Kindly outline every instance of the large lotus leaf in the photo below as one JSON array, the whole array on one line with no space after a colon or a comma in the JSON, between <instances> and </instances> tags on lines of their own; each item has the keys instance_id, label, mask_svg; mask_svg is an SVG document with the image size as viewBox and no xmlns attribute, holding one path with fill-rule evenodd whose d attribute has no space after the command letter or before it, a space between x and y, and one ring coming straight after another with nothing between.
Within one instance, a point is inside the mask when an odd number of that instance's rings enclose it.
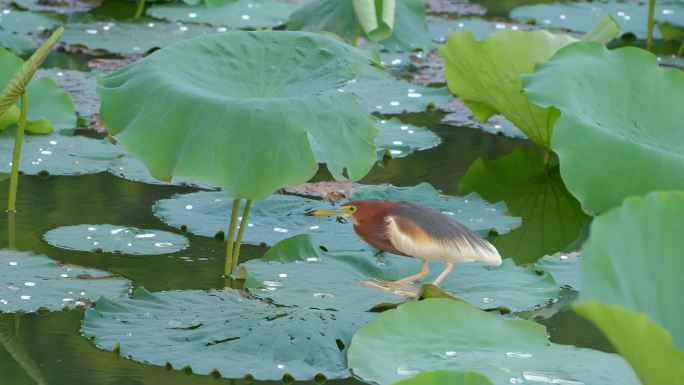
<instances>
[{"instance_id":1,"label":"large lotus leaf","mask_svg":"<svg viewBox=\"0 0 684 385\"><path fill-rule=\"evenodd\" d=\"M55 311L87 305L96 300L103 295L114 297L127 293L130 286L129 281L100 270L86 268L70 265L62 264L42 255L10 249L1 249L0 254L2 261L0 265L0 312L34 312L40 309Z\"/></svg>"},{"instance_id":2,"label":"large lotus leaf","mask_svg":"<svg viewBox=\"0 0 684 385\"><path fill-rule=\"evenodd\" d=\"M92 23L72 23L68 24L61 39L66 44L76 46L85 46L95 53L106 52L125 54L144 54L152 49L164 47L175 42L199 36L215 34L221 32L214 28L196 25L186 25L178 23L149 22L145 23L106 22L96 22Z\"/></svg>"},{"instance_id":3,"label":"large lotus leaf","mask_svg":"<svg viewBox=\"0 0 684 385\"><path fill-rule=\"evenodd\" d=\"M466 29L472 32L476 39L480 40L499 30L511 29L512 30L529 29L532 27L500 22L495 22L479 18L465 18L455 19L433 16L429 16L427 21L430 38L434 41L442 44L446 42L449 34Z\"/></svg>"},{"instance_id":4,"label":"large lotus leaf","mask_svg":"<svg viewBox=\"0 0 684 385\"><path fill-rule=\"evenodd\" d=\"M317 32L331 32L350 42L354 40L355 34L362 29L356 17L352 0L316 0L304 5L292 14L287 24L289 30L301 30ZM423 0L396 0L393 34L380 42L383 48L393 51L412 51L418 49L428 50L435 47L428 37Z\"/></svg>"},{"instance_id":5,"label":"large lotus leaf","mask_svg":"<svg viewBox=\"0 0 684 385\"><path fill-rule=\"evenodd\" d=\"M248 244L265 244L272 245L283 239L299 234L310 234L318 244L332 250L354 250L371 249L368 245L359 239L353 231L351 223L341 223L330 217L304 216L308 210L325 207L325 202L295 196L275 194L262 201L253 203L243 241ZM360 188L354 192L353 199L402 200L417 202L444 212L485 237L492 228L501 234L508 232L512 228L519 226L520 222L518 218L505 216L506 208L504 204L488 204L475 194L461 198L442 196L431 186L425 183L412 188L397 188L390 186L377 186ZM209 237L213 237L219 232L227 233L227 218L231 210L233 198L227 192L217 191L177 195L170 199L161 200L155 204L154 213L167 224L179 228L183 226L191 233Z\"/></svg>"},{"instance_id":6,"label":"large lotus leaf","mask_svg":"<svg viewBox=\"0 0 684 385\"><path fill-rule=\"evenodd\" d=\"M461 99L477 119L484 121L494 114L499 113L505 116L530 138L534 143L549 151L553 123L559 113L555 108L542 108L531 104L522 90L520 75L533 72L536 63L547 60L560 48L577 40L567 35L556 35L546 31L535 31L529 32L506 30L496 32L478 42L470 31L464 30L449 35L447 44L441 47L440 51L446 60L445 75L449 89Z\"/></svg>"},{"instance_id":7,"label":"large lotus leaf","mask_svg":"<svg viewBox=\"0 0 684 385\"><path fill-rule=\"evenodd\" d=\"M21 316L18 314L0 314L0 344L12 357L33 381L37 385L49 385L45 379L38 364L23 345L18 343L21 325Z\"/></svg>"},{"instance_id":8,"label":"large lotus leaf","mask_svg":"<svg viewBox=\"0 0 684 385\"><path fill-rule=\"evenodd\" d=\"M112 159L121 155L122 149L104 140L93 139L80 136L71 137L58 135L44 136L25 136L23 142L19 169L23 174L34 175L48 173L54 175L73 175L95 173L106 171L109 163ZM1 135L0 140L0 172L11 172L12 152L14 144L14 138L9 135Z\"/></svg>"},{"instance_id":9,"label":"large lotus leaf","mask_svg":"<svg viewBox=\"0 0 684 385\"><path fill-rule=\"evenodd\" d=\"M163 181L155 178L150 174L148 169L138 160L131 156L122 156L112 160L107 167L107 171L118 177L129 180L151 184L166 185L186 185L209 189L214 187L206 184L194 182L185 178L174 177L169 181Z\"/></svg>"},{"instance_id":10,"label":"large lotus leaf","mask_svg":"<svg viewBox=\"0 0 684 385\"><path fill-rule=\"evenodd\" d=\"M681 219L684 214L684 192L661 193L657 192L643 197L626 199L621 206L596 218L592 224L590 236L582 249L581 273L583 290L580 294L580 301L585 301L575 309L601 329L617 349L633 366L645 384L682 384L684 380L684 329L681 324L684 316L681 294L684 290L684 260L682 256L684 223Z\"/></svg>"},{"instance_id":11,"label":"large lotus leaf","mask_svg":"<svg viewBox=\"0 0 684 385\"><path fill-rule=\"evenodd\" d=\"M36 13L13 10L14 9L5 8L0 13L0 24L5 31L20 34L32 34L37 35L43 32L54 28L61 24L59 20Z\"/></svg>"},{"instance_id":12,"label":"large lotus leaf","mask_svg":"<svg viewBox=\"0 0 684 385\"><path fill-rule=\"evenodd\" d=\"M97 79L93 72L86 72L74 70L66 70L59 68L53 68L51 69L39 69L36 73L35 77L48 77L53 80L61 87L68 92L73 102L75 110L79 116L88 119L92 119L94 115L99 114L100 104L99 98L96 93L97 83Z\"/></svg>"},{"instance_id":13,"label":"large lotus leaf","mask_svg":"<svg viewBox=\"0 0 684 385\"><path fill-rule=\"evenodd\" d=\"M36 133L46 134L53 131L72 130L76 128L76 116L74 107L68 93L52 80L48 78L34 78L29 83L26 90L28 102L26 131ZM23 60L4 49L0 49L0 89L4 89L11 78L22 66ZM20 113L19 100L16 105L0 116L0 129L18 123Z\"/></svg>"},{"instance_id":14,"label":"large lotus leaf","mask_svg":"<svg viewBox=\"0 0 684 385\"><path fill-rule=\"evenodd\" d=\"M684 99L684 72L674 69L661 69L655 56L643 50L635 48L623 48L610 51L600 44L583 42L572 45L561 51L548 63L540 64L536 72L524 79L526 93L532 102L544 107L555 106L563 113L556 123L552 146L560 160L560 172L569 190L582 204L584 211L599 213L619 204L627 196L644 194L655 189L684 189L684 112L679 101Z\"/></svg>"},{"instance_id":15,"label":"large lotus leaf","mask_svg":"<svg viewBox=\"0 0 684 385\"><path fill-rule=\"evenodd\" d=\"M489 201L505 201L511 213L522 217L523 226L504 236L495 238L492 243L505 255L510 256L518 263L533 263L541 257L564 249L576 239L583 225L588 219L577 201L566 189L556 166L548 170L540 154L525 149L519 149L503 157L492 161L480 159L473 163L459 183L459 194L477 192Z\"/></svg>"},{"instance_id":16,"label":"large lotus leaf","mask_svg":"<svg viewBox=\"0 0 684 385\"><path fill-rule=\"evenodd\" d=\"M565 29L577 32L587 32L591 30L596 22L606 15L612 15L623 33L632 33L642 39L646 38L647 28L648 2L641 2L633 1L627 2L611 0L607 1L575 2L527 5L514 9L511 13L512 18L525 22L534 20L538 26L546 28L552 27ZM656 2L656 7L654 15L654 19L659 22L667 22L684 25L684 3L670 0L661 0ZM654 28L654 34L656 38L660 37L658 29Z\"/></svg>"},{"instance_id":17,"label":"large lotus leaf","mask_svg":"<svg viewBox=\"0 0 684 385\"><path fill-rule=\"evenodd\" d=\"M37 45L35 41L28 37L23 35L19 35L11 33L4 31L0 26L0 48L6 48L11 51L15 54L20 55L24 55L29 53L36 49Z\"/></svg>"},{"instance_id":18,"label":"large lotus leaf","mask_svg":"<svg viewBox=\"0 0 684 385\"><path fill-rule=\"evenodd\" d=\"M363 177L376 160L373 139L377 131L370 116L361 109L355 96L337 90L347 81L360 74L377 72L364 53L329 37L303 32L261 31L257 32L230 32L179 42L102 79L102 87L98 89L102 102L101 115L108 129L123 146L146 165L154 177L164 180L179 176L227 188L235 197L263 199L281 187L305 182L314 175L318 167L310 146L308 135L312 135L325 153L328 169L335 178L342 179L344 171L351 180Z\"/></svg>"},{"instance_id":19,"label":"large lotus leaf","mask_svg":"<svg viewBox=\"0 0 684 385\"><path fill-rule=\"evenodd\" d=\"M348 313L272 306L259 301L243 298L239 292L229 289L217 291L183 291L151 293L139 288L131 298L113 300L101 299L95 308L87 310L81 331L87 336L94 336L96 345L107 350L118 350L121 356L159 366L170 365L176 369L191 368L193 373L209 374L217 370L222 377L239 378L250 375L259 380L281 380L287 373L298 380L310 380L320 373L329 378L341 378L349 376L344 354L354 332L375 315L371 313Z\"/></svg>"},{"instance_id":20,"label":"large lotus leaf","mask_svg":"<svg viewBox=\"0 0 684 385\"><path fill-rule=\"evenodd\" d=\"M295 5L271 0L239 0L225 5L217 6L170 4L156 5L148 8L146 12L151 17L173 21L179 21L191 23L201 23L233 29L239 29L265 27L275 27L283 25L287 20L292 12L299 7Z\"/></svg>"},{"instance_id":21,"label":"large lotus leaf","mask_svg":"<svg viewBox=\"0 0 684 385\"><path fill-rule=\"evenodd\" d=\"M359 97L361 105L368 111L383 114L398 114L408 112L423 112L432 107L442 108L452 101L453 97L445 87L426 87L414 84L385 73L377 73L372 76L361 77L351 80L341 89L346 92L354 94Z\"/></svg>"},{"instance_id":22,"label":"large lotus leaf","mask_svg":"<svg viewBox=\"0 0 684 385\"><path fill-rule=\"evenodd\" d=\"M597 351L549 343L545 328L534 322L522 320L502 320L465 303L446 299L430 299L410 302L385 312L359 330L354 337L348 353L349 366L358 377L381 385L390 384L420 371L439 370L466 370L480 373L498 385L514 383L589 384L617 385L639 384L639 380L620 356Z\"/></svg>"},{"instance_id":23,"label":"large lotus leaf","mask_svg":"<svg viewBox=\"0 0 684 385\"><path fill-rule=\"evenodd\" d=\"M98 225L84 225L64 226L52 229L45 233L43 237L46 242L54 246L72 250L91 251L101 251L115 253L121 253L129 255L148 255L174 253L187 247L189 243L186 237L165 231L140 229L132 227L118 226L106 224Z\"/></svg>"},{"instance_id":24,"label":"large lotus leaf","mask_svg":"<svg viewBox=\"0 0 684 385\"><path fill-rule=\"evenodd\" d=\"M538 261L534 266L537 268L549 273L559 285L569 287L576 291L582 291L582 288L580 276L580 267L581 257L576 253L559 253L549 256L545 256Z\"/></svg>"},{"instance_id":25,"label":"large lotus leaf","mask_svg":"<svg viewBox=\"0 0 684 385\"><path fill-rule=\"evenodd\" d=\"M457 385L494 385L486 377L474 372L465 372L445 371L434 371L422 372L408 379L396 382L392 385L442 385L446 384Z\"/></svg>"},{"instance_id":26,"label":"large lotus leaf","mask_svg":"<svg viewBox=\"0 0 684 385\"><path fill-rule=\"evenodd\" d=\"M369 252L325 252L315 246L307 236L302 235L284 240L274 246L260 259L250 260L243 264L249 276L246 286L261 289L257 295L287 306L293 305L317 309L334 309L341 312L366 311L381 303L401 302L401 297L361 285L358 281L373 278L384 280L395 280L420 272L420 261L412 258L390 255L375 257ZM458 264L440 286L444 290L480 308L506 308L512 311L522 311L545 305L559 295L559 287L548 274L539 274L532 268L519 268L508 258L501 266L491 267L473 263ZM429 263L431 273L422 283L431 283L444 268L444 263Z\"/></svg>"}]
</instances>

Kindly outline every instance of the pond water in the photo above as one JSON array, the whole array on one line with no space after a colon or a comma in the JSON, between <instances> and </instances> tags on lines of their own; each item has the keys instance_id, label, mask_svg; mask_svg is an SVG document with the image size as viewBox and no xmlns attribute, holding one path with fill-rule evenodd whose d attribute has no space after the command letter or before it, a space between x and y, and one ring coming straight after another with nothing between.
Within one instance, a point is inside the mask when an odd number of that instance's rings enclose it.
<instances>
[{"instance_id":1,"label":"pond water","mask_svg":"<svg viewBox=\"0 0 684 385\"><path fill-rule=\"evenodd\" d=\"M135 287L142 286L151 291L186 289L209 289L223 287L224 242L187 233L190 247L177 253L148 256L71 251L49 245L42 239L45 232L56 227L83 224L112 224L162 230L177 233L178 229L168 226L153 215L152 206L158 200L168 198L175 194L198 191L192 188L152 185L124 180L107 172L83 176L21 176L19 180L18 212L11 227L5 217L0 221L0 245L45 254L60 262L101 269L130 279ZM110 352L94 348L92 343L80 335L79 330L84 310L31 314L0 314L0 332L5 329L16 330L18 338L9 346L0 345L0 384L40 384L63 385L78 383L89 384L146 385L179 384L238 384L246 381L200 376L131 361ZM488 133L474 128L453 126L441 123L444 112L426 112L396 116L406 123L427 127L443 140L439 146L400 158L379 162L361 182L369 184L390 183L397 186L411 186L427 181L445 194L458 195L459 183L474 162L481 158L491 160L503 157L518 149L537 151L529 141ZM593 327L570 311L564 310L543 321L554 342L612 351L610 344ZM521 262L540 257L546 252L562 250L580 236L584 218L566 217L556 219L546 235L558 233L554 243L542 251L527 250L519 244L533 241L523 237L514 242L501 242L502 254ZM52 55L45 66L86 70L85 62L89 57L79 54L60 53ZM514 6L543 2L526 0L508 1L481 0L482 4L489 9L489 17L505 17ZM241 260L260 257L266 251L265 247L243 245ZM109 5L105 10L96 12L97 17L118 12L126 16L132 8L129 4L123 8ZM528 222L544 217L545 213L537 210L527 214L523 226L515 232L524 233ZM312 181L329 180L329 174L323 166ZM325 382L332 384L361 384L356 379ZM553 196L568 196L562 184ZM0 181L0 191L7 191L9 181ZM0 207L6 207L6 193L1 193Z\"/></svg>"}]
</instances>

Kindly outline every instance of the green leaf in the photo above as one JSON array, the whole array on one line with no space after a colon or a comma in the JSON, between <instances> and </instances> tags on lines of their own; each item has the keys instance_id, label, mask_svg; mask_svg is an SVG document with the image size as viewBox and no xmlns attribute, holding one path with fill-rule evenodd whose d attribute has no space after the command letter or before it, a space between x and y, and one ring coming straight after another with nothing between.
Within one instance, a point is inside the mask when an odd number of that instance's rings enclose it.
<instances>
[{"instance_id":1,"label":"green leaf","mask_svg":"<svg viewBox=\"0 0 684 385\"><path fill-rule=\"evenodd\" d=\"M37 44L31 38L27 36L10 33L4 30L0 26L0 48L6 48L12 52L17 55L23 55L27 54L31 52L37 48Z\"/></svg>"},{"instance_id":2,"label":"green leaf","mask_svg":"<svg viewBox=\"0 0 684 385\"><path fill-rule=\"evenodd\" d=\"M672 24L668 22L661 23L657 25L660 32L665 40L678 40L684 37L684 25L680 26Z\"/></svg>"},{"instance_id":3,"label":"green leaf","mask_svg":"<svg viewBox=\"0 0 684 385\"><path fill-rule=\"evenodd\" d=\"M320 374L330 379L349 377L344 354L354 332L376 314L370 313L348 313L296 308L277 307L243 297L240 292L230 289L210 291L181 291L150 293L140 287L131 298L113 300L101 299L95 308L87 310L81 331L87 336L94 336L97 346L137 361L160 366L170 365L177 370L189 366L193 373L205 375L217 371L225 378L241 378L249 375L258 380L281 380L287 374L298 380L310 380Z\"/></svg>"},{"instance_id":4,"label":"green leaf","mask_svg":"<svg viewBox=\"0 0 684 385\"><path fill-rule=\"evenodd\" d=\"M534 262L541 257L564 249L577 238L583 225L589 218L581 209L579 203L566 189L556 166L548 170L540 154L524 149L519 149L499 159L488 161L481 158L473 163L459 183L459 194L477 192L489 201L505 201L512 214L522 217L523 226L506 235L494 238L492 242L503 255L511 256L519 265Z\"/></svg>"},{"instance_id":5,"label":"green leaf","mask_svg":"<svg viewBox=\"0 0 684 385\"><path fill-rule=\"evenodd\" d=\"M569 2L549 4L539 4L524 6L514 9L511 13L511 18L526 22L534 20L539 27L548 28L561 28L577 32L589 32L596 23L607 15L612 15L623 33L632 33L641 39L645 39L647 34L647 26L648 2L627 2L610 0L606 1ZM658 0L654 15L655 20L659 22L669 22L682 25L682 14L684 14L684 5L676 0ZM659 39L658 29L654 29L654 37Z\"/></svg>"},{"instance_id":6,"label":"green leaf","mask_svg":"<svg viewBox=\"0 0 684 385\"><path fill-rule=\"evenodd\" d=\"M609 14L603 17L592 29L582 36L582 40L595 42L602 43L607 43L611 41L615 38L619 36L620 28L613 16Z\"/></svg>"},{"instance_id":7,"label":"green leaf","mask_svg":"<svg viewBox=\"0 0 684 385\"><path fill-rule=\"evenodd\" d=\"M287 20L292 12L299 8L295 5L271 0L239 0L225 4L213 4L189 6L178 4L162 4L149 7L146 12L150 17L176 22L201 23L224 28L235 29L274 27L282 26Z\"/></svg>"},{"instance_id":8,"label":"green leaf","mask_svg":"<svg viewBox=\"0 0 684 385\"><path fill-rule=\"evenodd\" d=\"M275 194L262 201L253 203L248 222L249 229L244 234L243 242L249 244L263 244L272 245L288 237L299 234L310 234L318 244L330 250L367 250L371 248L357 237L352 228L351 223L339 223L332 217L305 216L306 211L327 206L325 202L296 196ZM352 199L403 200L418 202L446 213L481 235L486 236L492 228L501 235L520 225L519 218L505 216L506 206L502 204L487 204L475 193L462 198L442 196L429 184L425 183L411 188L398 188L390 186L372 186L359 188L353 194ZM175 195L170 199L158 200L153 209L156 216L169 225L176 227L184 226L191 233L212 238L219 232L226 234L228 225L226 218L232 207L233 197L226 192L218 191Z\"/></svg>"},{"instance_id":9,"label":"green leaf","mask_svg":"<svg viewBox=\"0 0 684 385\"><path fill-rule=\"evenodd\" d=\"M37 385L49 385L45 379L37 362L31 356L26 347L19 343L19 333L21 325L21 317L17 314L0 314L0 343L3 347L19 365L34 382Z\"/></svg>"},{"instance_id":10,"label":"green leaf","mask_svg":"<svg viewBox=\"0 0 684 385\"><path fill-rule=\"evenodd\" d=\"M125 179L137 182L160 185L193 186L205 189L213 189L214 187L207 184L193 182L193 181L183 178L174 177L169 181L163 181L152 177L146 167L140 161L133 157L125 155L114 159L107 165L107 171L116 176Z\"/></svg>"},{"instance_id":11,"label":"green leaf","mask_svg":"<svg viewBox=\"0 0 684 385\"><path fill-rule=\"evenodd\" d=\"M132 227L118 226L106 224L98 225L84 225L64 226L49 230L43 235L43 239L51 245L71 250L88 251L101 251L111 253L122 253L128 255L141 255L170 254L185 249L190 244L185 236L164 231L139 229Z\"/></svg>"},{"instance_id":12,"label":"green leaf","mask_svg":"<svg viewBox=\"0 0 684 385\"><path fill-rule=\"evenodd\" d=\"M420 371L443 370L468 370L484 375L496 384L534 382L564 384L599 384L612 385L639 384L639 381L621 357L597 351L549 343L544 327L531 321L517 320L502 320L462 302L445 299L429 299L404 304L393 310L386 311L363 327L354 336L348 355L349 365L356 375L365 380L383 385L414 375Z\"/></svg>"},{"instance_id":13,"label":"green leaf","mask_svg":"<svg viewBox=\"0 0 684 385\"><path fill-rule=\"evenodd\" d=\"M394 281L419 272L421 263L417 259L387 254L377 258L370 252L341 251L337 252L324 252L304 234L280 242L271 248L261 259L251 260L241 265L246 269L248 276L246 287L262 289L256 295L285 306L295 306L322 309L334 309L341 312L363 312L383 303L394 303L402 301L402 297L362 285L357 281L371 278ZM509 258L501 266L492 267L474 263L458 264L440 286L443 291L484 309L503 308L513 311L522 311L545 305L559 295L559 287L548 274L539 274L532 268L522 268L515 265ZM429 263L431 274L417 285L431 283L444 268L443 262Z\"/></svg>"},{"instance_id":14,"label":"green leaf","mask_svg":"<svg viewBox=\"0 0 684 385\"><path fill-rule=\"evenodd\" d=\"M345 41L352 42L355 37L355 33L362 28L356 16L354 0L315 0L304 5L292 14L288 23L288 30L300 30L316 32L330 32L342 37ZM394 24L389 36L386 28L381 28L378 34L369 37L374 41L379 41L382 48L392 51L432 50L436 45L429 39L425 17L425 8L422 0L395 0ZM388 0L372 0L377 4Z\"/></svg>"},{"instance_id":15,"label":"green leaf","mask_svg":"<svg viewBox=\"0 0 684 385\"><path fill-rule=\"evenodd\" d=\"M392 35L394 23L395 15L396 0L352 0L353 6L357 19L363 30L371 39L376 42L387 38Z\"/></svg>"},{"instance_id":16,"label":"green leaf","mask_svg":"<svg viewBox=\"0 0 684 385\"><path fill-rule=\"evenodd\" d=\"M576 291L583 291L580 278L580 264L582 257L573 253L567 254L560 253L549 256L545 256L534 264L535 267L549 273L559 285L569 287Z\"/></svg>"},{"instance_id":17,"label":"green leaf","mask_svg":"<svg viewBox=\"0 0 684 385\"><path fill-rule=\"evenodd\" d=\"M153 22L141 23L113 22L95 22L91 23L69 23L62 40L67 45L86 47L94 54L116 53L130 55L142 55L156 48L164 47L175 42L201 36L215 34L219 32L214 28L197 25L186 25L174 23Z\"/></svg>"},{"instance_id":18,"label":"green leaf","mask_svg":"<svg viewBox=\"0 0 684 385\"><path fill-rule=\"evenodd\" d=\"M123 146L146 165L155 178L169 180L176 175L226 188L237 198L263 199L279 188L305 182L315 174L318 166L311 150L308 134L313 137L325 153L328 169L335 178L343 178L343 171L352 180L363 178L375 161L373 139L377 131L370 116L361 109L354 95L337 91L347 81L361 74L376 71L364 53L328 37L302 32L262 31L258 32L231 32L179 42L104 78L98 91L102 100L101 115L108 129Z\"/></svg>"},{"instance_id":19,"label":"green leaf","mask_svg":"<svg viewBox=\"0 0 684 385\"><path fill-rule=\"evenodd\" d=\"M681 294L684 290L684 261L681 257L684 241L681 235L684 230L684 192L653 192L644 197L627 198L620 207L609 211L594 220L589 238L582 249L581 273L583 290L580 294L580 304L575 305L576 311L600 328L616 348L631 364L644 384L684 384L684 330L681 326L684 318L684 308L681 304Z\"/></svg>"},{"instance_id":20,"label":"green leaf","mask_svg":"<svg viewBox=\"0 0 684 385\"><path fill-rule=\"evenodd\" d=\"M623 48L610 51L600 44L580 42L563 49L551 61L539 65L537 71L524 79L526 93L532 102L543 107L556 106L563 113L556 123L552 145L560 160L560 172L569 190L581 203L585 212L599 213L618 205L627 196L644 194L655 189L684 189L684 109L680 108L680 100L684 99L684 73L675 69L661 69L655 56L643 50L635 48ZM629 170L629 178L625 178L625 170ZM635 94L628 90L641 90Z\"/></svg>"},{"instance_id":21,"label":"green leaf","mask_svg":"<svg viewBox=\"0 0 684 385\"><path fill-rule=\"evenodd\" d=\"M39 255L31 251L25 252L12 249L1 249L0 253L3 267L0 271L0 313L34 312L40 309L46 309L54 311L89 305L103 295L114 297L126 294L130 286L130 281L114 276L104 271L59 263L43 255Z\"/></svg>"},{"instance_id":22,"label":"green leaf","mask_svg":"<svg viewBox=\"0 0 684 385\"><path fill-rule=\"evenodd\" d=\"M31 34L35 35L39 35L47 30L51 30L60 25L60 21L52 17L46 16L38 13L32 12L19 11L14 9L5 8L0 16L1 25L4 30L8 32L23 35Z\"/></svg>"},{"instance_id":23,"label":"green leaf","mask_svg":"<svg viewBox=\"0 0 684 385\"><path fill-rule=\"evenodd\" d=\"M494 385L486 377L474 372L437 371L432 371L428 372L422 372L409 379L396 382L392 385L443 385L447 384L454 385Z\"/></svg>"},{"instance_id":24,"label":"green leaf","mask_svg":"<svg viewBox=\"0 0 684 385\"><path fill-rule=\"evenodd\" d=\"M555 35L545 31L528 32L508 30L495 32L481 41L476 41L472 33L466 29L449 35L447 44L441 47L440 51L446 60L445 75L450 91L459 96L466 106L470 108L477 119L484 121L497 112L505 116L536 144L549 151L553 124L559 113L555 108L541 108L531 104L522 90L520 75L534 71L535 63L547 60L560 48L575 41L572 37L565 35Z\"/></svg>"},{"instance_id":25,"label":"green leaf","mask_svg":"<svg viewBox=\"0 0 684 385\"><path fill-rule=\"evenodd\" d=\"M106 141L77 136L48 135L50 136L25 136L23 142L19 170L23 173L29 175L38 175L46 172L52 175L74 175L96 173L106 171L108 163L113 159L121 155L123 149ZM11 167L12 153L14 142L13 133L9 132L0 136L0 172L9 172Z\"/></svg>"}]
</instances>

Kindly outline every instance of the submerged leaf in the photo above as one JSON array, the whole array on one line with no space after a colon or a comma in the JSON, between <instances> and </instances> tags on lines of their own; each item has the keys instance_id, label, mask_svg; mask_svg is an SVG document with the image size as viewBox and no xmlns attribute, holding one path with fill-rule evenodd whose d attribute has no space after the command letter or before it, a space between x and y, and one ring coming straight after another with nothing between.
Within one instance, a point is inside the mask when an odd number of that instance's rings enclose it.
<instances>
[{"instance_id":1,"label":"submerged leaf","mask_svg":"<svg viewBox=\"0 0 684 385\"><path fill-rule=\"evenodd\" d=\"M63 265L45 256L36 254L32 252L22 252L12 249L1 249L0 254L2 261L0 265L0 312L34 312L40 309L46 309L54 311L88 305L103 295L114 297L127 293L131 283L128 280L114 276L104 271L70 265Z\"/></svg>"},{"instance_id":2,"label":"submerged leaf","mask_svg":"<svg viewBox=\"0 0 684 385\"><path fill-rule=\"evenodd\" d=\"M580 303L575 305L576 311L593 323L604 333L615 347L631 364L644 384L682 384L684 380L684 330L681 326L684 313L681 296L684 291L684 262L682 258L684 223L684 192L655 192L643 197L627 198L621 206L596 218L592 224L590 237L582 249L581 274L583 290L580 294Z\"/></svg>"},{"instance_id":3,"label":"submerged leaf","mask_svg":"<svg viewBox=\"0 0 684 385\"><path fill-rule=\"evenodd\" d=\"M213 291L182 291L151 293L141 288L136 291L132 298L113 300L101 299L94 309L88 309L83 322L82 331L85 336L94 336L95 344L106 350L118 350L120 355L138 361L160 366L168 365L177 369L188 367L196 374L209 374L215 371L228 378L241 378L249 375L258 380L282 380L287 374L298 380L310 380L321 374L330 379L349 377L345 355L353 333L363 324L376 316L372 313L350 313L271 306L259 301L243 298L238 291L228 289Z\"/></svg>"},{"instance_id":4,"label":"submerged leaf","mask_svg":"<svg viewBox=\"0 0 684 385\"><path fill-rule=\"evenodd\" d=\"M440 51L446 59L445 76L450 90L460 98L478 120L484 121L496 113L502 114L512 122L536 144L546 150L550 150L550 140L554 122L559 114L555 108L542 108L531 104L522 90L520 75L533 72L536 63L547 60L560 48L577 40L567 35L554 35L547 31L538 31L528 32L508 30L495 32L479 42L470 31L464 30L449 35L447 44L441 47Z\"/></svg>"},{"instance_id":5,"label":"submerged leaf","mask_svg":"<svg viewBox=\"0 0 684 385\"><path fill-rule=\"evenodd\" d=\"M231 32L183 41L161 50L103 79L99 91L102 101L102 117L108 129L123 146L146 165L154 177L164 180L179 176L226 188L237 198L263 199L280 187L303 183L313 176L318 166L310 147L308 135L312 135L325 153L328 169L335 178L358 179L365 175L375 161L373 138L377 134L371 117L361 109L355 96L337 90L347 81L361 75L377 71L364 53L328 37L303 32L262 31L258 32ZM195 65L201 57L203 66Z\"/></svg>"},{"instance_id":6,"label":"submerged leaf","mask_svg":"<svg viewBox=\"0 0 684 385\"><path fill-rule=\"evenodd\" d=\"M560 172L569 190L581 203L586 212L599 213L617 205L626 197L661 189L684 189L684 112L679 101L684 100L684 72L674 69L661 69L655 56L641 49L633 48L607 49L601 44L580 42L561 50L548 62L539 65L536 72L524 78L525 91L532 102L543 107L555 106L563 113L556 122L552 145L560 160ZM625 170L629 170L629 177L625 177Z\"/></svg>"},{"instance_id":7,"label":"submerged leaf","mask_svg":"<svg viewBox=\"0 0 684 385\"><path fill-rule=\"evenodd\" d=\"M100 251L114 253L123 253L129 255L139 255L170 254L186 248L189 244L187 238L181 235L159 230L149 230L111 225L85 225L66 226L55 228L46 232L43 236L44 240L51 245L67 249L85 251Z\"/></svg>"},{"instance_id":8,"label":"submerged leaf","mask_svg":"<svg viewBox=\"0 0 684 385\"><path fill-rule=\"evenodd\" d=\"M424 301L410 302L385 312L362 328L355 335L348 353L349 365L356 375L365 380L383 385L414 375L421 371L439 370L474 371L486 376L495 384L534 382L564 384L574 384L637 385L639 381L621 357L593 350L549 343L545 328L535 322L520 320L502 320L462 302L445 299L429 299Z\"/></svg>"}]
</instances>

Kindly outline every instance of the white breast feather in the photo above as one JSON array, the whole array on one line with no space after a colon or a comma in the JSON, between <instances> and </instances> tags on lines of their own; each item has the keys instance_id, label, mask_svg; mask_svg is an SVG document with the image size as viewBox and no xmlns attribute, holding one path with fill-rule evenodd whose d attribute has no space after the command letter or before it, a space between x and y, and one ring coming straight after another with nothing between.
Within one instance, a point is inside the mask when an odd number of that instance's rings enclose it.
<instances>
[{"instance_id":1,"label":"white breast feather","mask_svg":"<svg viewBox=\"0 0 684 385\"><path fill-rule=\"evenodd\" d=\"M393 217L389 216L387 220L388 237L395 248L405 254L421 259L431 261L474 262L483 262L490 265L500 265L502 261L501 257L495 247L489 243L485 241L486 247L482 247L467 241L461 242L458 246L451 243L442 243L438 241L416 241L412 239L400 230Z\"/></svg>"}]
</instances>

